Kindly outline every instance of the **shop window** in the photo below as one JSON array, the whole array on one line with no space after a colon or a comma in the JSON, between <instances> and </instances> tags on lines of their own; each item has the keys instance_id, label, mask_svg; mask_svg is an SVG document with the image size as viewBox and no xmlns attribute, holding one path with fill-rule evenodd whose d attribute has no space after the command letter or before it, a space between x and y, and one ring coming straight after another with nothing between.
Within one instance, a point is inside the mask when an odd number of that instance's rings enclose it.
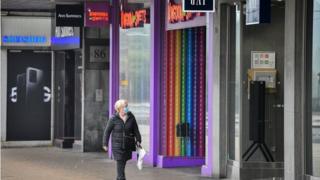
<instances>
[{"instance_id":1,"label":"shop window","mask_svg":"<svg viewBox=\"0 0 320 180\"><path fill-rule=\"evenodd\" d=\"M228 116L228 122L229 120L228 126L229 132L228 141L228 159L233 160L240 161L240 150L239 146L240 140L240 88L241 81L240 76L240 10L235 8L236 7L231 7L232 11L229 13L233 13L232 17L232 23L235 23L234 30L231 31L234 33L231 37L235 40L232 40L233 43L231 51L234 51L235 56L231 56L229 62L229 72L228 87L229 91L227 96L230 97L228 101L228 107L229 111Z\"/></svg>"},{"instance_id":2,"label":"shop window","mask_svg":"<svg viewBox=\"0 0 320 180\"><path fill-rule=\"evenodd\" d=\"M307 160L307 167L308 174L313 176L320 177L320 58L319 60L320 54L320 33L319 35L320 29L320 0L314 0L313 3L312 28L312 39L310 43L312 43L312 53L309 60L311 60L308 67L311 70L309 75L308 86L307 90L309 91L308 101L309 107L307 111L308 115L307 114L308 120L307 133L312 132L307 135L307 156L309 157Z\"/></svg>"},{"instance_id":3,"label":"shop window","mask_svg":"<svg viewBox=\"0 0 320 180\"><path fill-rule=\"evenodd\" d=\"M146 21L142 23L139 23L139 26L131 26L130 22L135 19L130 19L130 15L142 9L148 9L149 4L137 3L123 3L121 11L122 15L126 14L126 22L123 17L121 20L120 35L120 65L119 63L120 71L120 93L119 95L121 99L127 99L129 103L129 109L134 115L138 123L140 132L142 136L142 146L149 152L150 128L150 76L151 38L151 25Z\"/></svg>"}]
</instances>

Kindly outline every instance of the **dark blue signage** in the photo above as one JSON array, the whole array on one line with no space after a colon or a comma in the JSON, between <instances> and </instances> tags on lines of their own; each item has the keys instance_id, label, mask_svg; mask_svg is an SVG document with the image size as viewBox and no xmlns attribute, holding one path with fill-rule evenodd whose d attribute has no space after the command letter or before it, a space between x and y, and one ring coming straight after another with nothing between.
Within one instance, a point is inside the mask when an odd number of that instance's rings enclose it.
<instances>
[{"instance_id":1,"label":"dark blue signage","mask_svg":"<svg viewBox=\"0 0 320 180\"><path fill-rule=\"evenodd\" d=\"M215 5L214 2L216 1L212 0L182 0L183 2L183 11L188 12L214 12L215 7L213 6Z\"/></svg>"},{"instance_id":2,"label":"dark blue signage","mask_svg":"<svg viewBox=\"0 0 320 180\"><path fill-rule=\"evenodd\" d=\"M260 24L263 23L270 23L271 15L271 1L269 0L247 0L246 9L246 25Z\"/></svg>"},{"instance_id":3,"label":"dark blue signage","mask_svg":"<svg viewBox=\"0 0 320 180\"><path fill-rule=\"evenodd\" d=\"M26 36L15 35L11 36L3 36L2 39L2 43L23 43L42 44L47 42L47 38L44 36Z\"/></svg>"}]
</instances>

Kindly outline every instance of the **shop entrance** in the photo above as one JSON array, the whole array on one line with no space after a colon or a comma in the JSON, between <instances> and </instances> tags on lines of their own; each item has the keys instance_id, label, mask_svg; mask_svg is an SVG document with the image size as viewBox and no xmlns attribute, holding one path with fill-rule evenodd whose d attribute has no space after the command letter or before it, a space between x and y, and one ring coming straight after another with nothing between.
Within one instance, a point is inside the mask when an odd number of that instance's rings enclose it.
<instances>
[{"instance_id":1,"label":"shop entrance","mask_svg":"<svg viewBox=\"0 0 320 180\"><path fill-rule=\"evenodd\" d=\"M80 74L77 70L77 65L81 60L81 55L79 51L68 50L70 51L59 51L55 52L55 103L54 107L55 111L54 115L55 123L55 135L54 133L55 142L54 140L55 145L64 148L71 148L74 140L81 139L81 113L78 111L81 110L81 101L75 96L81 94L80 89Z\"/></svg>"},{"instance_id":2,"label":"shop entrance","mask_svg":"<svg viewBox=\"0 0 320 180\"><path fill-rule=\"evenodd\" d=\"M234 175L249 179L253 178L274 177L279 177L283 176L284 146L284 129L283 125L284 121L284 86L284 27L285 7L283 2L272 2L271 9L271 23L251 25L246 24L246 17L243 3L236 6L224 4L220 6L228 19L229 20L221 24L222 31L227 32L222 34L223 41L221 50L225 53L227 71L226 75L227 79L227 91L228 103L227 108L228 130L228 152L229 156L228 167L230 177ZM235 162L241 162L240 168L235 168ZM259 173L249 173L255 171L259 171Z\"/></svg>"}]
</instances>

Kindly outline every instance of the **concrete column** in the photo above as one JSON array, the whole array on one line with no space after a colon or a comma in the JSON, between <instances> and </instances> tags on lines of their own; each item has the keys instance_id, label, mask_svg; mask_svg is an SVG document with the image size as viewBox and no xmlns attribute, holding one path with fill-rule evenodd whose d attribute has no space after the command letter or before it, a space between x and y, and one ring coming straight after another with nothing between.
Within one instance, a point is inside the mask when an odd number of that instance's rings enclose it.
<instances>
[{"instance_id":1,"label":"concrete column","mask_svg":"<svg viewBox=\"0 0 320 180\"><path fill-rule=\"evenodd\" d=\"M206 31L207 40L206 44L207 48L207 59L206 63L207 67L207 79L208 102L207 107L208 105L208 127L206 143L206 158L205 165L202 166L202 173L201 171L202 176L209 176L209 177L213 175L213 155L215 150L216 150L213 146L213 133L214 129L213 122L213 112L211 111L213 108L213 87L214 83L212 79L213 75L214 62L214 54L215 48L214 50L215 45L214 38L214 14L212 13L208 13L207 16L207 33Z\"/></svg>"},{"instance_id":2,"label":"concrete column","mask_svg":"<svg viewBox=\"0 0 320 180\"><path fill-rule=\"evenodd\" d=\"M225 18L226 11L224 11L220 8L224 5L218 5L215 14L208 14L207 43L207 50L208 82L208 111L209 115L208 120L208 139L207 143L208 147L206 156L206 165L202 169L202 175L208 176L212 176L215 178L226 177L227 153L227 136L226 103L226 55L227 39L226 37L227 33L220 28L225 27L227 22L223 20L221 22L221 17Z\"/></svg>"},{"instance_id":3,"label":"concrete column","mask_svg":"<svg viewBox=\"0 0 320 180\"><path fill-rule=\"evenodd\" d=\"M284 57L285 61L284 67L285 71L284 76L284 88L285 86L284 95L284 150L285 180L299 180L303 179L304 169L304 135L304 113L303 109L305 80L304 82L304 68L305 64L304 51L304 34L305 30L304 25L304 13L305 1L296 0L285 1L285 53Z\"/></svg>"},{"instance_id":4,"label":"concrete column","mask_svg":"<svg viewBox=\"0 0 320 180\"><path fill-rule=\"evenodd\" d=\"M2 142L6 141L6 131L7 113L7 49L1 49L1 53L0 70L0 77L1 83L0 96L0 107L1 117L0 115L1 123L1 140Z\"/></svg>"}]
</instances>

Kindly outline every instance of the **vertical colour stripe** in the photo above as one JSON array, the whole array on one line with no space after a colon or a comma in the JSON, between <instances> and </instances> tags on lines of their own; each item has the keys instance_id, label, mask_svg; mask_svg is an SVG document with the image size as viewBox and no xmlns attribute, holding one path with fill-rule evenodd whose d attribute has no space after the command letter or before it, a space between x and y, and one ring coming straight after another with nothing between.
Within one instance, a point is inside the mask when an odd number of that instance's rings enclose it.
<instances>
[{"instance_id":1,"label":"vertical colour stripe","mask_svg":"<svg viewBox=\"0 0 320 180\"><path fill-rule=\"evenodd\" d=\"M193 70L192 65L192 29L188 29L188 44L187 49L188 53L187 62L187 115L186 119L189 126L189 136L187 139L187 143L186 152L187 156L192 156L192 151L191 146L192 146L190 137L192 137L192 74Z\"/></svg>"},{"instance_id":2,"label":"vertical colour stripe","mask_svg":"<svg viewBox=\"0 0 320 180\"><path fill-rule=\"evenodd\" d=\"M170 103L170 94L171 96L170 87L170 76L171 58L172 58L171 54L171 50L172 48L170 44L171 44L171 31L168 31L167 34L167 72L166 76L167 81L166 88L167 92L166 101L167 106L166 123L167 127L166 136L166 142L167 146L166 155L169 156L170 154L170 138L169 133L170 133L169 129L170 123L170 110L171 112Z\"/></svg>"},{"instance_id":3,"label":"vertical colour stripe","mask_svg":"<svg viewBox=\"0 0 320 180\"><path fill-rule=\"evenodd\" d=\"M181 123L185 123L186 115L185 117L186 110L185 112L186 104L186 65L186 44L186 31L184 28L182 31L182 39L181 46L182 44L181 51ZM181 141L181 156L185 156L185 138L182 138Z\"/></svg>"},{"instance_id":4,"label":"vertical colour stripe","mask_svg":"<svg viewBox=\"0 0 320 180\"><path fill-rule=\"evenodd\" d=\"M181 93L180 82L180 72L181 66L180 68L181 58L181 30L176 30L175 49L175 58L176 56L175 63L175 105L175 124L174 129L176 130L177 125L180 123L180 102L181 104L180 97ZM175 132L175 156L180 156L180 138L177 137Z\"/></svg>"},{"instance_id":5,"label":"vertical colour stripe","mask_svg":"<svg viewBox=\"0 0 320 180\"><path fill-rule=\"evenodd\" d=\"M170 155L173 156L175 155L175 116L175 74L175 63L176 59L175 52L175 45L176 35L175 31L172 31L172 39L171 44L172 50L171 69L171 78L170 76L171 84L171 107L172 109L170 117L170 145L171 143Z\"/></svg>"},{"instance_id":6,"label":"vertical colour stripe","mask_svg":"<svg viewBox=\"0 0 320 180\"><path fill-rule=\"evenodd\" d=\"M162 94L161 92L162 97L161 102L162 102L161 119L161 132L160 130L161 136L160 135L161 140L161 146L160 153L161 155L165 155L167 154L166 147L167 142L166 135L166 117L167 113L166 109L167 91L166 85L167 79L167 63L168 53L163 53L165 54L163 59L162 72L162 77L161 75L162 81L161 88ZM169 33L166 33L166 39L164 47L165 50L168 50L168 39L167 34Z\"/></svg>"},{"instance_id":7,"label":"vertical colour stripe","mask_svg":"<svg viewBox=\"0 0 320 180\"><path fill-rule=\"evenodd\" d=\"M205 156L205 111L206 113L205 104L205 81L206 83L205 76L206 51L205 53L206 44L205 39L206 39L205 32L205 27L201 27L200 30L200 36L199 34L200 39L199 46L200 44L199 51L199 61L200 69L199 67L200 73L200 78L199 83L200 81L199 90L200 91L199 98L200 102L199 103L199 119L198 117L199 123L198 135L199 139L199 147L198 145L199 156Z\"/></svg>"},{"instance_id":8,"label":"vertical colour stripe","mask_svg":"<svg viewBox=\"0 0 320 180\"><path fill-rule=\"evenodd\" d=\"M194 28L193 31L193 44L194 46L192 50L193 50L193 64L194 69L193 74L193 114L193 130L192 128L193 133L192 142L193 140L192 146L193 144L193 156L197 156L197 151L198 143L197 139L198 135L197 134L198 114L198 101L199 103L198 97L199 99L198 92L199 85L198 82L198 62L199 64L198 57L198 32L197 34L198 28Z\"/></svg>"}]
</instances>

